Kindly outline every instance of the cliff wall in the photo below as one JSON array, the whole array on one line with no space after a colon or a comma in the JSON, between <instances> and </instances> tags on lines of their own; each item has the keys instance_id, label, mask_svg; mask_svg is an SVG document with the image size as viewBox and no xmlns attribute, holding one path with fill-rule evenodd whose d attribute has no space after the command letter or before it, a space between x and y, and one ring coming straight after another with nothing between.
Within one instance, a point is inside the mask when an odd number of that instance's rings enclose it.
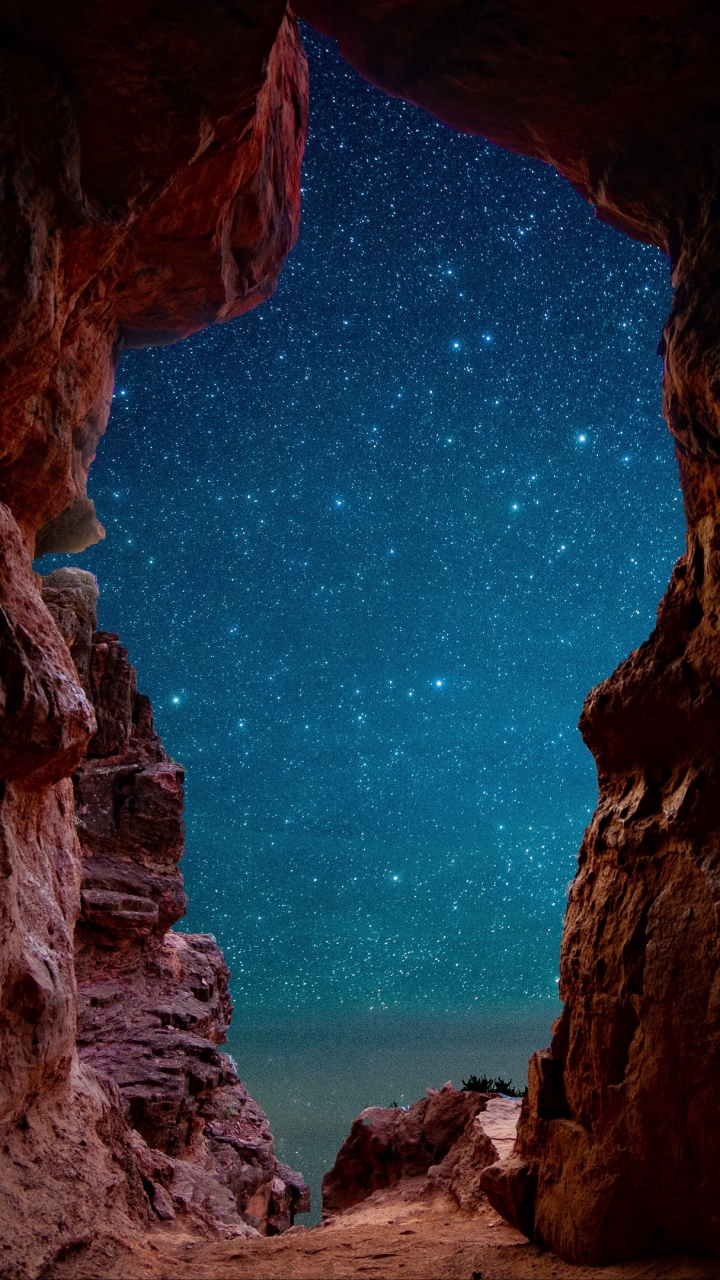
<instances>
[{"instance_id":1,"label":"cliff wall","mask_svg":"<svg viewBox=\"0 0 720 1280\"><path fill-rule=\"evenodd\" d=\"M720 1117L714 1083L720 1066L720 810L717 799L720 770L720 299L719 137L714 123L720 112L720 23L714 6L683 2L534 5L525 0L489 5L396 0L300 0L300 13L336 39L344 56L379 87L423 105L452 126L553 164L595 208L600 218L669 254L676 293L662 337L664 414L675 440L688 524L687 551L675 569L652 636L586 699L579 727L598 765L599 804L582 846L563 933L560 995L565 1007L547 1051L534 1055L515 1155L485 1173L484 1186L494 1205L531 1237L575 1262L600 1262L687 1247L720 1253Z\"/></svg>"},{"instance_id":2,"label":"cliff wall","mask_svg":"<svg viewBox=\"0 0 720 1280\"><path fill-rule=\"evenodd\" d=\"M228 968L212 936L169 932L187 909L179 863L184 851L183 768L167 756L155 730L149 700L136 689L136 674L115 634L95 630L97 591L92 575L77 569L60 569L43 579L42 596L66 641L98 725L72 778L80 853L80 910L74 940L77 993L77 1041L81 1066L116 1086L145 1195L146 1221L184 1219L186 1229L232 1235L281 1233L291 1227L295 1213L309 1210L309 1190L300 1175L277 1161L267 1117L246 1091L231 1060L221 1050L232 1014Z\"/></svg>"},{"instance_id":3,"label":"cliff wall","mask_svg":"<svg viewBox=\"0 0 720 1280\"><path fill-rule=\"evenodd\" d=\"M115 361L124 346L171 341L205 324L237 315L269 294L298 227L300 165L308 105L305 64L296 28L280 0L211 3L132 0L113 12L84 0L2 0L0 31L3 173L0 226L0 783L0 1215L7 1275L35 1275L52 1259L90 1239L97 1226L147 1212L144 1173L120 1093L78 1058L73 936L81 905L81 852L71 779L97 729L95 713L30 568L33 551L78 551L103 535L86 490L87 471L108 415ZM720 223L719 210L720 28L715 7L700 0L611 0L603 6L422 0L301 0L301 15L338 39L344 55L382 89L420 103L452 125L555 165L608 222L670 254L676 297L661 342L665 415L676 442L689 537L650 638L586 701L581 728L598 762L600 801L582 848L563 939L560 992L565 1008L548 1050L535 1057L515 1154L484 1174L489 1196L524 1230L570 1259L595 1261L685 1247L720 1252L720 1131L716 1082L720 1039L718 973L720 662ZM115 879L109 875L106 833L80 828L89 870L79 930L83 982L102 982L102 933L136 956L177 907L168 818L149 865L139 856L132 804L180 784L143 732L130 730L130 750L140 752L125 775L104 775L103 753L88 757L80 790L117 798L124 842ZM180 1092L174 1102L190 1142L203 1111ZM81 1036L116 1016L92 995ZM205 975L210 960L192 948L166 960ZM92 644L99 663L120 661L115 639ZM145 1077L121 1086L140 1117ZM124 702L98 730L109 733L129 710ZM145 1107L141 1123L157 1137L161 1126ZM92 1037L81 1046L85 1057L101 1054ZM88 639L79 622L73 650Z\"/></svg>"},{"instance_id":4,"label":"cliff wall","mask_svg":"<svg viewBox=\"0 0 720 1280\"><path fill-rule=\"evenodd\" d=\"M92 848L92 882L83 891L80 960L84 978L93 986L92 939L105 929L127 958L146 926L162 952L161 934L180 913L179 780L144 721L149 710L120 687L115 705L103 699L122 656L114 639L91 644L87 614L66 627L82 678L42 597L30 561L36 551L78 551L104 535L86 491L87 472L109 413L116 360L128 345L172 341L214 320L240 314L268 296L298 229L300 167L307 117L306 65L295 26L277 0L209 6L132 1L112 11L84 1L0 5L0 37L3 180L0 207L0 1128L0 1275L37 1276L52 1260L89 1243L99 1229L122 1232L155 1218L148 1196L147 1147L131 1128L105 1051L103 1077L77 1055L78 1011L73 952L76 920L80 914L83 855ZM129 787L127 816L140 798L150 814L159 797L169 801L154 828L126 821L115 879L108 881L109 847L93 804L108 799L102 761L128 729L132 759L115 783L118 801ZM199 1024L201 1038L219 1038L223 965L208 943L172 955L189 981L217 978L214 1012ZM107 1006L90 994L80 1007L84 1059L102 1057L100 1041L87 1042L93 1016L111 1021ZM93 740L83 784L90 799L79 844L71 776ZM223 1087L239 1089L228 1069L198 1054L198 1071L225 1073ZM255 1216L262 1224L274 1212L268 1198ZM188 1134L197 1121L195 1103L186 1105ZM144 860L139 851L147 837L153 846ZM271 1164L268 1133L259 1137ZM157 1175L172 1182L168 1164ZM165 995L158 975L157 1006Z\"/></svg>"}]
</instances>

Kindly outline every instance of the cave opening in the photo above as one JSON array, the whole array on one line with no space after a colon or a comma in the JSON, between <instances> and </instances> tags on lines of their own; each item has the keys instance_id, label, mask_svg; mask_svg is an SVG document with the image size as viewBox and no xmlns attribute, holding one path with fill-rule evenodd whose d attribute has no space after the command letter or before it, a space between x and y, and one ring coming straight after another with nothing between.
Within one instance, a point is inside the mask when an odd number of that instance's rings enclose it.
<instances>
[{"instance_id":1,"label":"cave opening","mask_svg":"<svg viewBox=\"0 0 720 1280\"><path fill-rule=\"evenodd\" d=\"M656 340L671 300L667 264L659 253L602 225L553 170L449 130L413 106L381 95L341 62L328 41L305 29L315 99L305 166L303 227L274 299L241 319L170 347L126 353L119 368L112 418L90 486L109 538L78 561L99 576L102 626L122 632L167 747L188 768L188 846L183 867L191 903L185 927L214 932L232 968L237 1009L230 1047L272 1118L281 1153L318 1183L352 1117L366 1102L410 1098L444 1078L477 1068L521 1074L556 1011L555 981L565 890L595 798L594 765L575 728L583 696L647 635L685 531L671 440L661 417ZM335 1086L315 1071L335 1043ZM287 1060L302 1018L307 1051ZM371 1048L370 1067L357 1072L360 1045ZM487 1029L506 1041L495 1060Z\"/></svg>"}]
</instances>

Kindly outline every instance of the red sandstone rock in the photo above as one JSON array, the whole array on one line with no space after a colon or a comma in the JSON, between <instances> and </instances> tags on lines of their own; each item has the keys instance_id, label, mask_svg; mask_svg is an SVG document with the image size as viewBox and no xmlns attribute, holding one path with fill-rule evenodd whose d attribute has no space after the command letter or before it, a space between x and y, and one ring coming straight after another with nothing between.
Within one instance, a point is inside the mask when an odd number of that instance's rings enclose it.
<instances>
[{"instance_id":1,"label":"red sandstone rock","mask_svg":"<svg viewBox=\"0 0 720 1280\"><path fill-rule=\"evenodd\" d=\"M462 1L449 7L443 0L301 0L295 7L299 15L338 40L341 55L381 89L419 104L457 130L488 138L505 148L552 163L597 210L598 216L641 240L659 245L674 255L697 213L698 192L719 166L718 145L707 124L718 108L717 68L720 63L720 40L714 14L707 6L658 0L650 8L640 0L611 0L594 10L571 2L540 6L524 0L481 6Z\"/></svg>"},{"instance_id":2,"label":"red sandstone rock","mask_svg":"<svg viewBox=\"0 0 720 1280\"><path fill-rule=\"evenodd\" d=\"M62 1249L92 1238L101 1219L109 1230L149 1213L119 1102L75 1056L76 1003L71 934L81 906L79 852L69 778L96 727L65 645L40 598L26 552L57 549L77 551L103 535L85 490L87 471L108 417L116 360L124 345L171 340L210 321L239 314L272 293L278 271L298 229L300 165L306 122L306 69L296 30L279 0L207 8L133 0L115 12L75 0L59 4L2 5L3 169L0 228L0 500L0 693L0 918L3 946L0 962L0 1221L0 1274L38 1275ZM148 797L159 794L157 773L148 759L122 777L86 779L88 788L126 800L124 881L109 887L98 853L96 884L86 886L83 929L113 925L155 938L164 920L179 915L183 897L174 867L136 856L144 836L133 816L140 809L161 843L170 848ZM86 620L78 612L69 632L60 606L57 617L89 694ZM136 729L147 720L147 707L135 699ZM135 891L124 882L129 865L135 867ZM65 592L56 574L53 591Z\"/></svg>"},{"instance_id":3,"label":"red sandstone rock","mask_svg":"<svg viewBox=\"0 0 720 1280\"><path fill-rule=\"evenodd\" d=\"M432 1189L450 1195L465 1211L475 1211L484 1202L483 1179L486 1171L512 1152L521 1100L454 1089L449 1081L439 1090L427 1089L428 1096L405 1109L368 1107L356 1118L332 1168L323 1178L323 1214L325 1218L341 1213L385 1188L393 1187L403 1179L418 1179L426 1173L419 1196Z\"/></svg>"},{"instance_id":4,"label":"red sandstone rock","mask_svg":"<svg viewBox=\"0 0 720 1280\"><path fill-rule=\"evenodd\" d=\"M103 535L86 494L87 472L108 417L117 355L122 347L175 340L210 322L239 315L270 295L299 225L299 174L307 117L307 70L294 23L285 18L282 0L258 0L250 6L197 7L132 0L110 16L101 7L74 0L54 5L3 6L3 72L10 103L5 116L6 202L1 228L0 347L5 372L0 393L0 492L32 543L39 526L39 551L78 550Z\"/></svg>"},{"instance_id":5,"label":"red sandstone rock","mask_svg":"<svg viewBox=\"0 0 720 1280\"><path fill-rule=\"evenodd\" d=\"M511 1154L515 1142L520 1106L520 1099L490 1096L485 1107L467 1126L440 1164L431 1167L428 1171L428 1180L430 1184L450 1194L463 1210L474 1211L483 1203L486 1175L502 1156L506 1158Z\"/></svg>"},{"instance_id":6,"label":"red sandstone rock","mask_svg":"<svg viewBox=\"0 0 720 1280\"><path fill-rule=\"evenodd\" d=\"M78 683L77 673L38 593L30 562L14 521L7 508L0 505L0 667L3 676L0 697L0 777L34 789L46 787L66 776L82 756L95 726L92 708Z\"/></svg>"},{"instance_id":7,"label":"red sandstone rock","mask_svg":"<svg viewBox=\"0 0 720 1280\"><path fill-rule=\"evenodd\" d=\"M486 1108L488 1095L454 1089L449 1081L441 1090L428 1089L428 1096L411 1105L408 1109L368 1107L356 1118L331 1170L323 1178L323 1215L339 1213L371 1195L376 1190L397 1184L401 1178L419 1176L435 1166L438 1185L453 1192L453 1173L455 1165L462 1154L467 1168L473 1160L489 1164L496 1161L498 1153L481 1129L474 1129L475 1117Z\"/></svg>"},{"instance_id":8,"label":"red sandstone rock","mask_svg":"<svg viewBox=\"0 0 720 1280\"><path fill-rule=\"evenodd\" d=\"M302 0L301 13L338 37L346 56L376 84L428 107L450 123L556 165L607 221L670 252L676 293L663 338L665 413L676 441L689 525L688 552L677 567L653 637L587 700L582 729L599 763L600 805L586 837L570 902L561 960L562 1016L548 1052L534 1058L515 1156L488 1176L498 1203L540 1240L579 1262L691 1247L720 1253L720 1144L716 1085L720 1023L717 998L718 696L720 684L720 457L717 191L720 34L714 7L685 0L612 0L603 6L445 3L434 0ZM306 104L304 59L281 3L193 6L133 0L110 14L104 6L36 1L3 8L4 179L0 245L0 494L31 549L78 549L102 534L85 491L87 471L107 418L115 360L123 345L169 340L253 305L268 293L296 230ZM0 962L0 1114L5 1128L0 1160L0 1208L10 1276L37 1274L65 1247L92 1237L95 1222L149 1212L119 1105L74 1058L74 987L69 945L79 900L79 854L68 781L93 727L64 647L36 592L10 516L3 514L0 757L6 783L1 809L0 910L5 946ZM119 862L144 881L111 887L98 851L99 885L88 885L81 931L98 936L113 920L129 951L159 943L161 909L172 915L172 865L144 866L136 825ZM126 784L117 774L87 782L137 809L138 759ZM68 639L81 652L83 626Z\"/></svg>"},{"instance_id":9,"label":"red sandstone rock","mask_svg":"<svg viewBox=\"0 0 720 1280\"><path fill-rule=\"evenodd\" d=\"M27 1189L28 1204L37 1203L35 1170L28 1169L43 1143L47 1151L50 1124L57 1122L60 1100L73 1111L66 1121L73 1144L83 1130L80 1116L93 1110L93 1103L82 1099L83 1082L73 1075L76 1014L73 964L73 934L78 898L78 846L72 823L72 788L65 776L79 760L95 727L94 713L78 682L68 651L41 599L20 533L8 509L0 505L0 886L0 1110L5 1159L0 1170L0 1221L6 1221ZM38 1230L51 1214L48 1202L37 1211ZM26 1256L34 1252L26 1236L22 1243ZM51 1182L57 1170L51 1163L47 1177Z\"/></svg>"},{"instance_id":10,"label":"red sandstone rock","mask_svg":"<svg viewBox=\"0 0 720 1280\"><path fill-rule=\"evenodd\" d=\"M160 942L152 938L143 946L143 935L135 932L131 946L106 936L100 955L91 952L86 940L78 961L78 1043L81 1060L118 1084L129 1121L152 1146L173 1155L184 1155L203 1126L199 1114L216 1089L237 1079L228 1058L218 1051L230 1015L226 971L219 948L208 937L169 934Z\"/></svg>"},{"instance_id":11,"label":"red sandstone rock","mask_svg":"<svg viewBox=\"0 0 720 1280\"><path fill-rule=\"evenodd\" d=\"M244 1231L243 1223L262 1233L276 1234L291 1227L294 1214L309 1209L309 1191L300 1175L277 1162L267 1118L242 1085L229 1058L220 1051L232 1013L227 966L213 938L167 931L185 912L186 901L177 864L183 853L183 768L167 758L153 724L149 701L136 691L136 674L115 634L94 631L96 590L91 577L79 570L59 570L43 580L43 594L80 663L84 681L94 705L98 728L74 776L77 827L80 840L81 910L74 939L78 997L77 1043L81 1062L117 1086L127 1120L148 1146L140 1164L155 1161L148 1191L155 1214L168 1222L177 1212L225 1235Z\"/></svg>"}]
</instances>

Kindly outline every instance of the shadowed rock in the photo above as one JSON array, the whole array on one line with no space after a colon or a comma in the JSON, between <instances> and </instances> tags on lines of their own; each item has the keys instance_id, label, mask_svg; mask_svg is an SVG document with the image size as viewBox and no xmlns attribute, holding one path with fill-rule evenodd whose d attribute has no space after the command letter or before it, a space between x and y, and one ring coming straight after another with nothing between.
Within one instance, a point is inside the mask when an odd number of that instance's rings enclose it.
<instances>
[{"instance_id":1,"label":"shadowed rock","mask_svg":"<svg viewBox=\"0 0 720 1280\"><path fill-rule=\"evenodd\" d=\"M651 636L585 703L581 730L598 763L599 804L581 851L562 944L560 993L564 1008L548 1051L533 1059L515 1155L491 1175L496 1202L536 1240L581 1263L688 1249L720 1254L720 1131L716 1090L720 1059L719 945L720 755L720 217L720 28L714 6L687 0L611 0L603 5L475 4L465 0L300 0L301 14L338 39L344 55L377 85L426 107L450 124L555 165L608 223L669 253L675 293L661 342L664 412L676 443L689 535ZM75 1056L75 990L70 941L80 901L80 859L69 779L96 727L59 631L41 602L27 556L36 547L81 546L99 532L87 505L86 476L109 413L116 360L123 347L172 341L213 321L237 316L269 295L298 228L300 163L306 127L306 68L295 25L280 0L199 5L130 0L120 8L34 1L3 6L4 179L0 225L0 527L0 778L0 914L5 942L0 965L0 1114L7 1128L0 1157L0 1214L8 1275L38 1275L65 1249L91 1239L98 1223L142 1222L148 1203L118 1101ZM103 703L92 760L79 784L88 876L78 940L100 960L99 938L112 935L129 954L161 943L162 924L178 911L173 807L152 769L180 784L161 756L151 760L150 712L114 674L124 661L114 638L104 637L91 693ZM117 881L111 878L106 817L118 807ZM92 833L90 792L101 798L102 830ZM104 682L118 694L110 708Z\"/></svg>"},{"instance_id":2,"label":"shadowed rock","mask_svg":"<svg viewBox=\"0 0 720 1280\"><path fill-rule=\"evenodd\" d=\"M688 524L687 550L675 569L652 636L586 699L579 727L598 764L599 803L581 849L566 918L560 964L560 996L565 1006L547 1051L530 1062L528 1097L512 1162L487 1177L494 1203L536 1241L581 1264L690 1248L720 1253L720 1130L716 1083L720 1066L719 941L720 875L720 497L720 219L715 195L720 177L720 136L712 123L720 111L720 27L713 6L664 0L649 7L640 0L591 6L509 0L501 5L445 4L440 0L300 0L300 13L338 39L341 51L374 84L426 107L451 125L555 165L607 223L669 254L675 297L658 349L663 359L663 411L675 441Z\"/></svg>"},{"instance_id":3,"label":"shadowed rock","mask_svg":"<svg viewBox=\"0 0 720 1280\"><path fill-rule=\"evenodd\" d=\"M368 1107L355 1119L332 1168L323 1178L323 1216L339 1214L384 1188L395 1186L402 1179L418 1178L427 1173L430 1187L451 1194L462 1208L473 1209L481 1202L480 1173L497 1161L500 1153L489 1135L494 1132L500 1145L512 1146L520 1103L516 1100L471 1091L455 1090L449 1081L440 1090L428 1089L427 1096L406 1108Z\"/></svg>"},{"instance_id":4,"label":"shadowed rock","mask_svg":"<svg viewBox=\"0 0 720 1280\"><path fill-rule=\"evenodd\" d=\"M277 1234L291 1227L294 1213L309 1210L309 1192L301 1176L278 1162L267 1118L239 1080L229 1057L220 1051L232 1013L227 966L213 937L168 932L185 913L186 899L178 863L184 848L182 767L168 758L154 728L149 700L136 691L136 674L115 634L94 631L96 588L90 574L65 568L44 579L43 595L78 658L99 726L73 777L81 872L80 914L75 932L78 1005L77 1043L81 1062L117 1086L127 1120L151 1151L136 1146L142 1167L154 1161L146 1190L155 1215L168 1222L178 1211L225 1235L249 1226L261 1234Z\"/></svg>"}]
</instances>

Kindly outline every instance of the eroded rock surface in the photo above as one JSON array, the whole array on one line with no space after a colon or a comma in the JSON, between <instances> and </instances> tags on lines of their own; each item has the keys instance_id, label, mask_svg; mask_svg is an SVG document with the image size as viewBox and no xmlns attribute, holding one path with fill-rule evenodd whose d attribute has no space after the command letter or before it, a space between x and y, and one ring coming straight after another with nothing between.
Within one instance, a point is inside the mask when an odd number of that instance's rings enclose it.
<instances>
[{"instance_id":1,"label":"eroded rock surface","mask_svg":"<svg viewBox=\"0 0 720 1280\"><path fill-rule=\"evenodd\" d=\"M650 8L640 0L612 0L597 9L568 2L539 6L530 0L481 5L462 0L449 7L444 0L299 0L294 11L337 40L341 54L366 78L385 91L421 105L455 129L487 138L503 147L553 164L597 210L599 217L636 238L659 245L674 256L694 222L702 222L711 211L702 208L702 195L714 189L720 154L709 123L718 107L717 69L720 62L720 39L714 11L706 5L682 0L656 0Z\"/></svg>"},{"instance_id":2,"label":"eroded rock surface","mask_svg":"<svg viewBox=\"0 0 720 1280\"><path fill-rule=\"evenodd\" d=\"M712 6L672 1L546 6L517 0L501 5L445 4L440 0L300 0L299 12L338 39L342 54L379 87L423 105L451 125L554 164L609 223L669 254L675 295L661 341L664 413L675 439L688 523L687 553L676 567L652 636L586 699L580 729L598 764L599 804L582 846L562 943L560 995L565 1007L548 1050L534 1056L516 1152L483 1178L492 1202L530 1236L576 1262L597 1262L692 1247L720 1254L720 1115L715 1083L720 1065L719 938L720 762L720 416L720 221L716 197L720 175L720 138L711 123L720 111L720 26Z\"/></svg>"},{"instance_id":3,"label":"eroded rock surface","mask_svg":"<svg viewBox=\"0 0 720 1280\"><path fill-rule=\"evenodd\" d=\"M720 1249L719 1174L715 1159L718 1111L712 1083L720 1066L719 952L718 945L720 710L718 524L706 516L689 538L687 554L676 567L653 634L586 701L580 727L598 762L600 801L580 851L579 870L570 894L561 957L561 994L566 1008L554 1028L551 1048L530 1060L528 1099L512 1168L489 1171L486 1191L494 1203L537 1239L551 1241L566 1256L601 1259L700 1244L711 1252Z\"/></svg>"},{"instance_id":4,"label":"eroded rock surface","mask_svg":"<svg viewBox=\"0 0 720 1280\"><path fill-rule=\"evenodd\" d=\"M239 314L269 295L298 228L300 166L307 116L306 66L296 29L281 0L202 7L133 0L113 12L76 0L55 4L0 4L0 63L2 67L3 177L0 207L0 940L0 1274L12 1278L38 1275L65 1251L85 1247L98 1232L143 1227L150 1211L120 1094L77 1058L73 933L80 906L80 855L70 777L94 733L113 735L112 716L97 728L90 698L88 614L55 612L78 669L40 595L29 557L35 552L78 551L104 535L86 490L87 474L109 414L116 363L124 346L173 340L211 321ZM98 845L94 885L87 884L83 927L94 925L149 927L153 938L176 909L183 890L168 858L122 857L121 882L109 887ZM142 769L135 760L125 780L148 799L159 786L146 736Z\"/></svg>"},{"instance_id":5,"label":"eroded rock surface","mask_svg":"<svg viewBox=\"0 0 720 1280\"><path fill-rule=\"evenodd\" d=\"M427 1174L423 1189L446 1192L462 1209L475 1210L485 1200L480 1188L480 1175L513 1145L520 1101L472 1091L456 1090L449 1081L439 1090L427 1089L427 1096L406 1108L367 1107L355 1120L333 1166L323 1179L323 1217L342 1213L381 1190L395 1186L403 1180L418 1179Z\"/></svg>"},{"instance_id":6,"label":"eroded rock surface","mask_svg":"<svg viewBox=\"0 0 720 1280\"><path fill-rule=\"evenodd\" d=\"M56 1256L93 1238L94 1224L149 1212L120 1099L76 1055L72 935L80 904L80 860L70 776L93 733L89 660L105 643L109 685L118 642L106 637L88 651L86 619L68 637L85 685L85 694L32 576L27 551L76 550L103 536L85 482L109 409L116 359L124 346L167 341L241 312L268 295L298 227L300 162L306 121L306 72L296 28L280 0L197 5L130 0L121 7L37 2L2 5L4 183L0 224L0 484L2 552L0 567L0 921L4 946L0 958L0 1206L6 1275L36 1275ZM714 6L692 0L612 0L602 6L429 0L299 0L301 14L338 38L344 55L378 86L426 106L450 124L554 164L607 221L670 254L676 296L662 339L665 414L676 443L690 533L651 638L587 699L582 730L598 762L600 803L584 842L562 947L560 992L565 1008L549 1049L534 1057L515 1153L485 1173L488 1194L523 1230L572 1259L601 1261L655 1250L720 1249L720 1174L718 942L720 603L720 217L720 28ZM162 946L162 925L179 903L159 779L171 777L126 697L102 723L84 786L119 807L124 844L111 880L106 828L83 836L91 867L78 937L99 973L101 924L126 956ZM125 774L114 769L115 720L144 746ZM156 851L144 861L142 840L152 831ZM187 1134L201 1116L188 1107Z\"/></svg>"},{"instance_id":7,"label":"eroded rock surface","mask_svg":"<svg viewBox=\"0 0 720 1280\"><path fill-rule=\"evenodd\" d=\"M283 262L297 235L300 199L299 172L307 119L307 73L295 23L286 17L283 0L178 7L169 0L131 0L109 16L102 7L73 0L51 5L40 1L26 5L1 4L5 182L0 230L0 355L4 368L0 397L0 499L8 504L32 548L37 534L37 552L78 551L105 535L86 491L87 473L108 418L117 358L124 347L173 341L213 321L235 317L272 294Z\"/></svg>"},{"instance_id":8,"label":"eroded rock surface","mask_svg":"<svg viewBox=\"0 0 720 1280\"><path fill-rule=\"evenodd\" d=\"M277 1161L267 1117L239 1080L231 1060L221 1051L232 1012L224 956L211 936L169 932L185 912L186 900L178 864L183 852L183 767L167 757L154 727L149 700L136 690L136 674L116 634L94 630L96 589L92 575L66 568L43 579L43 595L72 653L95 712L97 729L73 777L80 856L80 914L74 933L78 1004L77 1041L81 1062L117 1086L127 1121L147 1146L133 1141L154 1213L166 1221L181 1212L224 1234L242 1232L243 1223L265 1235L289 1229L295 1213L309 1209L309 1191L300 1175Z\"/></svg>"}]
</instances>

